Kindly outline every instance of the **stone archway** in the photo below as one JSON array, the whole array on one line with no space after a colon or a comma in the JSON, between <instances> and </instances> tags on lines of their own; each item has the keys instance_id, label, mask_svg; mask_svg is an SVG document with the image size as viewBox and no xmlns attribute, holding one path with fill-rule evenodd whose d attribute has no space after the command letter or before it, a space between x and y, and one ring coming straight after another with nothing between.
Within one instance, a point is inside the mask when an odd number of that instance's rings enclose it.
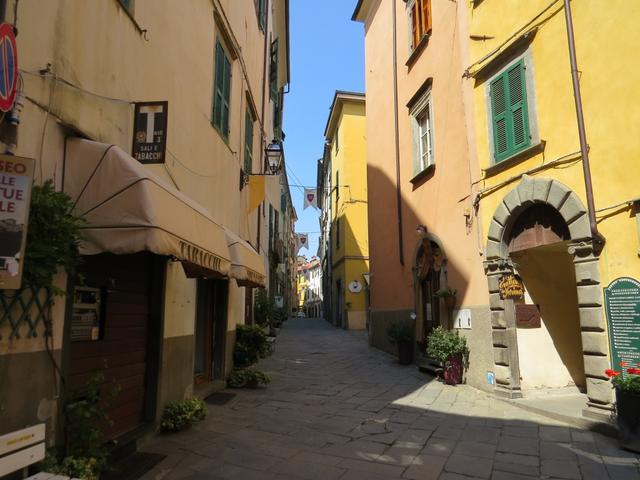
<instances>
[{"instance_id":1,"label":"stone archway","mask_svg":"<svg viewBox=\"0 0 640 480\"><path fill-rule=\"evenodd\" d=\"M587 408L583 413L608 415L611 409L612 394L610 383L603 373L609 366L608 342L598 266L598 257L594 250L586 208L575 193L557 180L523 175L520 184L506 195L495 211L488 232L485 267L488 283L490 304L494 360L495 388L497 393L513 398L521 397L521 390L514 304L513 300L504 300L500 297L498 285L501 277L514 272L514 266L509 257L509 233L520 213L535 204L545 204L557 211L568 227L570 238L568 249L574 263L584 366L588 400Z\"/></svg>"}]
</instances>

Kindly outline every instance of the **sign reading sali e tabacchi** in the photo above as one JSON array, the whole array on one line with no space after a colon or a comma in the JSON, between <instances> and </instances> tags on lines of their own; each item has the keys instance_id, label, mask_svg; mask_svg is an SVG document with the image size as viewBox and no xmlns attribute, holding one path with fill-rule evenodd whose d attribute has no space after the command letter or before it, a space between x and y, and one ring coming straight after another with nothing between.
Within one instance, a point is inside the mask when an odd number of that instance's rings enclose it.
<instances>
[{"instance_id":1,"label":"sign reading sali e tabacchi","mask_svg":"<svg viewBox=\"0 0 640 480\"><path fill-rule=\"evenodd\" d=\"M168 116L168 101L157 101L155 102L140 102L135 104L134 119L134 134L132 150L132 157L142 163L149 164L165 162Z\"/></svg>"},{"instance_id":2,"label":"sign reading sali e tabacchi","mask_svg":"<svg viewBox=\"0 0 640 480\"><path fill-rule=\"evenodd\" d=\"M0 289L19 289L21 285L29 212L34 163L32 159L0 154Z\"/></svg>"},{"instance_id":3,"label":"sign reading sali e tabacchi","mask_svg":"<svg viewBox=\"0 0 640 480\"><path fill-rule=\"evenodd\" d=\"M612 366L614 370L622 371L623 376L627 375L626 368L620 368L621 362L635 368L640 361L640 282L631 278L623 277L612 281L605 290L605 302L608 321L607 323L609 334Z\"/></svg>"}]
</instances>

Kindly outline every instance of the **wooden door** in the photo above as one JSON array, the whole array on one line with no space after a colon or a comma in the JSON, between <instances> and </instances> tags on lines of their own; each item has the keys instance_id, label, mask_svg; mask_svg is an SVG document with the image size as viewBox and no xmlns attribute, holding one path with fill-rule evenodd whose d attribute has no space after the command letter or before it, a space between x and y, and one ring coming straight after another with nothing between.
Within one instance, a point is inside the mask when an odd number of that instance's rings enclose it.
<instances>
[{"instance_id":1,"label":"wooden door","mask_svg":"<svg viewBox=\"0 0 640 480\"><path fill-rule=\"evenodd\" d=\"M148 416L145 394L149 386L147 367L150 331L157 331L160 327L149 325L156 306L152 305L154 255L144 253L134 255L119 255L105 254L83 257L83 268L85 279L84 287L99 293L99 326L92 339L74 339L74 320L71 321L71 335L68 380L67 386L71 396L81 395L89 380L96 372L103 372L105 380L100 392L107 398L116 385L121 390L112 401L108 411L109 418L114 423L109 427L105 427L105 434L108 439L113 439L138 427ZM155 302L161 302L161 298L154 298Z\"/></svg>"}]
</instances>

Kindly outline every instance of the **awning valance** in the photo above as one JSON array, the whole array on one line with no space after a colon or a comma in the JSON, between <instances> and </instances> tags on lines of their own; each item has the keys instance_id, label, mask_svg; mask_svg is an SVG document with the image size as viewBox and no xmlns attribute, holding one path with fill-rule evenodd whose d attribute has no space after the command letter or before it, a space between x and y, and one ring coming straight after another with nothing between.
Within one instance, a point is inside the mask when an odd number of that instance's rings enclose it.
<instances>
[{"instance_id":1,"label":"awning valance","mask_svg":"<svg viewBox=\"0 0 640 480\"><path fill-rule=\"evenodd\" d=\"M263 259L250 244L243 240L231 231L226 230L225 233L231 258L231 266L229 276L236 279L238 285L250 287L266 287L266 278L265 267Z\"/></svg>"},{"instance_id":2,"label":"awning valance","mask_svg":"<svg viewBox=\"0 0 640 480\"><path fill-rule=\"evenodd\" d=\"M168 184L118 147L81 139L69 139L67 143L64 169L63 188L75 202L74 211L85 218L87 226L83 228L83 240L80 253L91 255L106 252L126 254L148 251L161 255L171 256L183 262L187 275L191 272L196 276L225 276L230 272L231 260L223 227L215 223L206 209Z\"/></svg>"}]
</instances>

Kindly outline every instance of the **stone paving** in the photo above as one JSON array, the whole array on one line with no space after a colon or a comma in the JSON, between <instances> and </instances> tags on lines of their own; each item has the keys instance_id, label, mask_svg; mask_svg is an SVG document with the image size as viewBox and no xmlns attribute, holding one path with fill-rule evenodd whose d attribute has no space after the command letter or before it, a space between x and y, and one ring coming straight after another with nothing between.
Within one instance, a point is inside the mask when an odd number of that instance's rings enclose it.
<instances>
[{"instance_id":1,"label":"stone paving","mask_svg":"<svg viewBox=\"0 0 640 480\"><path fill-rule=\"evenodd\" d=\"M208 418L190 430L178 434L157 436L144 445L143 450L168 454L167 458L144 476L144 480L256 479L391 480L397 479L446 480L492 479L501 480L559 479L612 480L640 479L639 462L637 457L618 448L615 440L530 413L467 386L446 386L408 366L399 366L392 357L368 346L365 333L337 330L321 319L289 319L278 337L275 354L260 363L260 367L272 376L269 388L257 390L228 390L238 394L224 406L210 406Z\"/></svg>"}]
</instances>

